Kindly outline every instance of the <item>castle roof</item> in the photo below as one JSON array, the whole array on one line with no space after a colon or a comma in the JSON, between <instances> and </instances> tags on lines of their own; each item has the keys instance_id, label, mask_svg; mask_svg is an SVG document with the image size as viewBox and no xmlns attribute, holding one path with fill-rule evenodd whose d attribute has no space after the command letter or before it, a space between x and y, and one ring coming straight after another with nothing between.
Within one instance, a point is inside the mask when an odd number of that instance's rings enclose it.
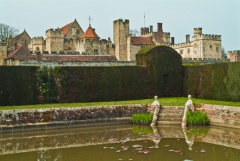
<instances>
[{"instance_id":1,"label":"castle roof","mask_svg":"<svg viewBox=\"0 0 240 161\"><path fill-rule=\"evenodd\" d=\"M66 55L48 54L41 54L38 59L38 60L42 61L51 62L113 62L117 61L116 57L115 56L107 55Z\"/></svg>"},{"instance_id":2,"label":"castle roof","mask_svg":"<svg viewBox=\"0 0 240 161\"><path fill-rule=\"evenodd\" d=\"M140 37L131 37L131 44L136 45L154 45L154 42L150 39L152 38L147 37L143 37L139 36Z\"/></svg>"},{"instance_id":3,"label":"castle roof","mask_svg":"<svg viewBox=\"0 0 240 161\"><path fill-rule=\"evenodd\" d=\"M28 33L27 33L25 29L24 30L21 34L20 34L14 37L14 40L18 41L19 40L25 35L30 39L31 39L31 38Z\"/></svg>"},{"instance_id":4,"label":"castle roof","mask_svg":"<svg viewBox=\"0 0 240 161\"><path fill-rule=\"evenodd\" d=\"M16 50L15 50L10 54L8 56L5 60L14 59L21 60L25 59L29 59L33 58L32 54L25 49L27 48L25 48L21 45L19 46L18 46Z\"/></svg>"},{"instance_id":5,"label":"castle roof","mask_svg":"<svg viewBox=\"0 0 240 161\"><path fill-rule=\"evenodd\" d=\"M66 35L74 22L72 22L66 25L59 29L63 31L64 35Z\"/></svg>"},{"instance_id":6,"label":"castle roof","mask_svg":"<svg viewBox=\"0 0 240 161\"><path fill-rule=\"evenodd\" d=\"M115 56L107 55L72 55L48 54L42 54L38 55L32 54L26 50L23 46L18 46L17 49L12 52L5 60L13 59L18 60L36 60L46 62L116 62L117 60Z\"/></svg>"},{"instance_id":7,"label":"castle roof","mask_svg":"<svg viewBox=\"0 0 240 161\"><path fill-rule=\"evenodd\" d=\"M88 28L82 36L81 38L94 38L99 39L100 37L96 34L95 29L92 28L90 24Z\"/></svg>"}]
</instances>

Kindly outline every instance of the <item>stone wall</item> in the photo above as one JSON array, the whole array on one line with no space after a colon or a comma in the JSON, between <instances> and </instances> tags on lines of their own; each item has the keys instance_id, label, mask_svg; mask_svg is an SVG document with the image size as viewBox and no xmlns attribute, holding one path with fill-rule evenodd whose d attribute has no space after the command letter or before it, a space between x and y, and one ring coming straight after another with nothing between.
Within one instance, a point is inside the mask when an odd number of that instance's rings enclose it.
<instances>
[{"instance_id":1,"label":"stone wall","mask_svg":"<svg viewBox=\"0 0 240 161\"><path fill-rule=\"evenodd\" d=\"M197 110L201 111L207 114L207 115L210 119L210 125L213 125L226 127L239 128L240 130L240 107L236 107L219 105L202 104L198 104L200 105L197 105ZM184 106L163 106L159 114L158 120L158 124L176 124L181 125L183 116Z\"/></svg>"},{"instance_id":2,"label":"stone wall","mask_svg":"<svg viewBox=\"0 0 240 161\"><path fill-rule=\"evenodd\" d=\"M221 105L216 105L204 104L197 110L200 110L204 112L208 115L210 119L210 123L211 125L224 126L229 127L240 128L240 107L225 106Z\"/></svg>"},{"instance_id":3,"label":"stone wall","mask_svg":"<svg viewBox=\"0 0 240 161\"><path fill-rule=\"evenodd\" d=\"M99 66L97 67L102 66L136 66L136 63L132 61L125 61L105 62L72 62L68 61L64 62L58 61L60 62L54 61L55 62L46 61L28 60L23 60L19 62L19 65L24 66L46 66L50 67L61 66ZM13 61L16 62L18 61Z\"/></svg>"},{"instance_id":4,"label":"stone wall","mask_svg":"<svg viewBox=\"0 0 240 161\"><path fill-rule=\"evenodd\" d=\"M7 44L5 43L1 43L0 46L0 65L5 65L4 59L7 57Z\"/></svg>"},{"instance_id":5,"label":"stone wall","mask_svg":"<svg viewBox=\"0 0 240 161\"><path fill-rule=\"evenodd\" d=\"M103 119L116 118L131 117L133 113L146 113L147 111L147 105L142 105L138 104L140 105L127 105L105 106L97 106L87 107L57 108L47 109L49 108L44 109L18 110L4 110L0 111L0 124L1 128L4 127L16 126L27 125L33 125L53 123L53 122L57 123L72 122L76 121L99 120Z\"/></svg>"},{"instance_id":6,"label":"stone wall","mask_svg":"<svg viewBox=\"0 0 240 161\"><path fill-rule=\"evenodd\" d=\"M146 113L150 105L134 104L136 105L126 105L104 106L78 107L66 108L60 108L25 110L0 110L0 127L8 127L26 125L34 125L56 123L73 122L82 121L78 123L84 123L84 121L91 120L100 121L115 118L128 118L130 119L133 113ZM206 113L210 119L210 124L220 126L227 127L240 128L240 107L235 107L216 105L202 104L196 109ZM167 122L165 119L164 123L167 124L174 121L174 119L169 119L172 116L182 118L183 113L180 111L185 108L182 106L177 106L173 108L172 106L163 106L164 110L160 112L159 117L160 120L167 116Z\"/></svg>"}]
</instances>

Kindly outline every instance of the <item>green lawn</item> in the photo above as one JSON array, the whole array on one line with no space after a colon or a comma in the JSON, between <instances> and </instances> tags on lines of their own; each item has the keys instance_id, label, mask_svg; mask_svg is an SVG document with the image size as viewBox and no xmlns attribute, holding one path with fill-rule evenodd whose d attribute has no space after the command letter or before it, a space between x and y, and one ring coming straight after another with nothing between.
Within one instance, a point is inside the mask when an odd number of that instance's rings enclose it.
<instances>
[{"instance_id":1,"label":"green lawn","mask_svg":"<svg viewBox=\"0 0 240 161\"><path fill-rule=\"evenodd\" d=\"M141 100L134 100L122 101L102 102L96 102L70 103L50 104L41 104L33 105L13 106L0 106L0 110L4 110L23 109L29 109L48 108L55 108L74 107L94 106L113 105L117 105L136 104L150 104L155 100L153 99L143 99ZM184 106L184 105L188 99L187 97L172 97L170 98L159 98L159 101L161 105L166 106ZM201 104L199 103L210 104L221 105L232 106L236 106L240 107L240 102L232 102L220 101L212 100L198 99L194 98L192 99L195 104Z\"/></svg>"}]
</instances>

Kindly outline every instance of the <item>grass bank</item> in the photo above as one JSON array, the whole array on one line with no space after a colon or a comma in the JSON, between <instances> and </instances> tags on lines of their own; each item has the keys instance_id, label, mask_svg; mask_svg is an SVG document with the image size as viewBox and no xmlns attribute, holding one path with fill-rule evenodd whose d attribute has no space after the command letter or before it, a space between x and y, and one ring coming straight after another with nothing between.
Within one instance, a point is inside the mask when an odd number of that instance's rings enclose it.
<instances>
[{"instance_id":1,"label":"grass bank","mask_svg":"<svg viewBox=\"0 0 240 161\"><path fill-rule=\"evenodd\" d=\"M117 105L136 104L150 104L155 100L153 99L144 99L140 100L131 100L121 101L101 102L97 102L69 103L49 104L40 104L32 105L12 106L0 106L0 110L5 110L24 109L30 109L49 108L57 108L76 107L92 106ZM161 105L166 106L184 106L187 100L187 97L173 97L169 98L160 98L158 99ZM199 103L210 104L220 105L231 106L235 106L240 107L240 102L230 102L213 100L198 99L194 98L192 99L195 104L201 104Z\"/></svg>"}]
</instances>

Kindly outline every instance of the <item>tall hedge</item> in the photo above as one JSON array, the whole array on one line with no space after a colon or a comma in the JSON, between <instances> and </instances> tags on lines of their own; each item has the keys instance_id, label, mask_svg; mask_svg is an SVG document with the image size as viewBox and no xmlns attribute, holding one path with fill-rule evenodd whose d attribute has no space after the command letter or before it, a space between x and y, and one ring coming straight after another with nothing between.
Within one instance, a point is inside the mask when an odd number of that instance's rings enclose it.
<instances>
[{"instance_id":1,"label":"tall hedge","mask_svg":"<svg viewBox=\"0 0 240 161\"><path fill-rule=\"evenodd\" d=\"M150 84L148 77L148 73L146 68L135 66L131 67L127 66L120 67L58 67L56 75L60 76L63 72L67 77L63 77L65 80L58 79L63 83L61 83L63 92L61 92L60 97L60 102L68 102L91 101L99 101L120 100L139 99L144 98L148 98L153 97L153 91L149 88Z\"/></svg>"},{"instance_id":2,"label":"tall hedge","mask_svg":"<svg viewBox=\"0 0 240 161\"><path fill-rule=\"evenodd\" d=\"M151 87L155 94L161 97L177 96L181 96L182 94L182 84L183 74L182 59L180 55L173 49L167 46L149 46L140 50L136 56L137 64L137 65L146 66L148 69L149 81L153 83Z\"/></svg>"},{"instance_id":3,"label":"tall hedge","mask_svg":"<svg viewBox=\"0 0 240 161\"><path fill-rule=\"evenodd\" d=\"M37 103L37 98L36 77L36 73L37 67L33 67L13 66L1 66L0 69L0 105L16 105L29 104L33 104Z\"/></svg>"},{"instance_id":4,"label":"tall hedge","mask_svg":"<svg viewBox=\"0 0 240 161\"><path fill-rule=\"evenodd\" d=\"M184 95L191 94L195 97L200 98L220 100L235 101L240 101L240 63L238 62L236 63L227 63L215 64L200 66L188 66L184 67L184 71L183 87L184 91L183 93Z\"/></svg>"}]
</instances>

